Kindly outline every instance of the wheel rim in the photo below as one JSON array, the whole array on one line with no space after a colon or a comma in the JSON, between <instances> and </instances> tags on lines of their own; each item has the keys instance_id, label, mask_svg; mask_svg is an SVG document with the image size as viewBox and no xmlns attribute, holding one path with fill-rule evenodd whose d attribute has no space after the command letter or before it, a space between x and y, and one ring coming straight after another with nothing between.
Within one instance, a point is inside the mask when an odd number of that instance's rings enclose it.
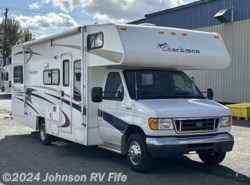
<instances>
[{"instance_id":1,"label":"wheel rim","mask_svg":"<svg viewBox=\"0 0 250 185\"><path fill-rule=\"evenodd\" d=\"M45 126L43 123L40 128L40 136L43 141L45 140L46 136Z\"/></svg>"},{"instance_id":2,"label":"wheel rim","mask_svg":"<svg viewBox=\"0 0 250 185\"><path fill-rule=\"evenodd\" d=\"M132 141L129 147L128 154L128 156L129 158L132 163L132 164L137 165L140 163L141 159L141 149L139 143L136 141Z\"/></svg>"}]
</instances>

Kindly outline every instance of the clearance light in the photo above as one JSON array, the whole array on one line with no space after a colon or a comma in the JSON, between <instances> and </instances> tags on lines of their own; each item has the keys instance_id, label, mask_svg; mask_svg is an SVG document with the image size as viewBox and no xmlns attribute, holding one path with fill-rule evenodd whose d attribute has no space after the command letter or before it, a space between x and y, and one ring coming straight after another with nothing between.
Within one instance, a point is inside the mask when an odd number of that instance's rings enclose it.
<instances>
[{"instance_id":1,"label":"clearance light","mask_svg":"<svg viewBox=\"0 0 250 185\"><path fill-rule=\"evenodd\" d=\"M159 31L159 34L164 34L164 31Z\"/></svg>"},{"instance_id":2,"label":"clearance light","mask_svg":"<svg viewBox=\"0 0 250 185\"><path fill-rule=\"evenodd\" d=\"M214 38L218 39L219 37L219 35L214 35Z\"/></svg>"},{"instance_id":3,"label":"clearance light","mask_svg":"<svg viewBox=\"0 0 250 185\"><path fill-rule=\"evenodd\" d=\"M170 32L171 35L176 35L176 32Z\"/></svg>"},{"instance_id":4,"label":"clearance light","mask_svg":"<svg viewBox=\"0 0 250 185\"><path fill-rule=\"evenodd\" d=\"M187 33L182 33L182 36L187 36Z\"/></svg>"},{"instance_id":5,"label":"clearance light","mask_svg":"<svg viewBox=\"0 0 250 185\"><path fill-rule=\"evenodd\" d=\"M126 31L128 29L126 27L122 27L120 28L122 31Z\"/></svg>"}]
</instances>

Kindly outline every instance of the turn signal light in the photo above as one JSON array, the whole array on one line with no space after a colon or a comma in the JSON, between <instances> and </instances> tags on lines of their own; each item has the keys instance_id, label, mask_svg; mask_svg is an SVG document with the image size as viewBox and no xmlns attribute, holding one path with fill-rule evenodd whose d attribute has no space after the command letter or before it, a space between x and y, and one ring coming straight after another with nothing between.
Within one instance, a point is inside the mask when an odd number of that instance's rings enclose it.
<instances>
[{"instance_id":1,"label":"turn signal light","mask_svg":"<svg viewBox=\"0 0 250 185\"><path fill-rule=\"evenodd\" d=\"M150 129L154 130L158 130L158 119L154 118L149 118L149 121L148 119Z\"/></svg>"},{"instance_id":2,"label":"turn signal light","mask_svg":"<svg viewBox=\"0 0 250 185\"><path fill-rule=\"evenodd\" d=\"M230 117L230 126L234 125L233 124L233 120L231 115Z\"/></svg>"}]
</instances>

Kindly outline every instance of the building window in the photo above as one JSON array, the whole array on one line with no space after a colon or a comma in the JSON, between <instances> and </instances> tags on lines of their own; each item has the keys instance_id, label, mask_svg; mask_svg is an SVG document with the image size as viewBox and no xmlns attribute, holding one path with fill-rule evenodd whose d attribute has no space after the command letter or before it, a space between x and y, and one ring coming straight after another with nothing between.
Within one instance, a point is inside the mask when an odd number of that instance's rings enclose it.
<instances>
[{"instance_id":1,"label":"building window","mask_svg":"<svg viewBox=\"0 0 250 185\"><path fill-rule=\"evenodd\" d=\"M9 79L9 73L7 72L3 72L1 78L3 81L8 81Z\"/></svg>"},{"instance_id":2,"label":"building window","mask_svg":"<svg viewBox=\"0 0 250 185\"><path fill-rule=\"evenodd\" d=\"M110 72L108 75L106 83L104 92L104 96L103 99L110 100L119 101L123 101L124 91L121 78L119 73L117 72Z\"/></svg>"},{"instance_id":3,"label":"building window","mask_svg":"<svg viewBox=\"0 0 250 185\"><path fill-rule=\"evenodd\" d=\"M89 50L94 49L102 48L104 43L104 37L102 32L98 33L96 33L94 34L88 35L87 42L87 47Z\"/></svg>"},{"instance_id":4,"label":"building window","mask_svg":"<svg viewBox=\"0 0 250 185\"><path fill-rule=\"evenodd\" d=\"M50 70L44 70L43 75L43 79L44 85L59 85L60 81L60 74L59 69L52 69Z\"/></svg>"},{"instance_id":5,"label":"building window","mask_svg":"<svg viewBox=\"0 0 250 185\"><path fill-rule=\"evenodd\" d=\"M14 69L14 83L17 84L23 84L23 66L15 66Z\"/></svg>"},{"instance_id":6,"label":"building window","mask_svg":"<svg viewBox=\"0 0 250 185\"><path fill-rule=\"evenodd\" d=\"M74 94L73 92L74 96L74 100L77 101L81 101L81 60L78 60L74 62Z\"/></svg>"},{"instance_id":7,"label":"building window","mask_svg":"<svg viewBox=\"0 0 250 185\"><path fill-rule=\"evenodd\" d=\"M69 75L70 77L69 72L69 60L64 60L63 63L63 86L69 86Z\"/></svg>"}]
</instances>

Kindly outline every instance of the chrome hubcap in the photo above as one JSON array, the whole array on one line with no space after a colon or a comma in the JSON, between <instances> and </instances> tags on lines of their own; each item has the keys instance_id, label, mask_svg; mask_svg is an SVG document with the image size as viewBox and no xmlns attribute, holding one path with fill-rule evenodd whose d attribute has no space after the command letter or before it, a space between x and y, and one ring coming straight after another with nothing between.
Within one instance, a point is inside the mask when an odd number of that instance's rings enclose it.
<instances>
[{"instance_id":1,"label":"chrome hubcap","mask_svg":"<svg viewBox=\"0 0 250 185\"><path fill-rule=\"evenodd\" d=\"M133 143L132 141L129 147L128 154L129 158L132 163L132 164L137 165L140 163L141 159L141 149L139 143L137 141L133 141Z\"/></svg>"}]
</instances>

